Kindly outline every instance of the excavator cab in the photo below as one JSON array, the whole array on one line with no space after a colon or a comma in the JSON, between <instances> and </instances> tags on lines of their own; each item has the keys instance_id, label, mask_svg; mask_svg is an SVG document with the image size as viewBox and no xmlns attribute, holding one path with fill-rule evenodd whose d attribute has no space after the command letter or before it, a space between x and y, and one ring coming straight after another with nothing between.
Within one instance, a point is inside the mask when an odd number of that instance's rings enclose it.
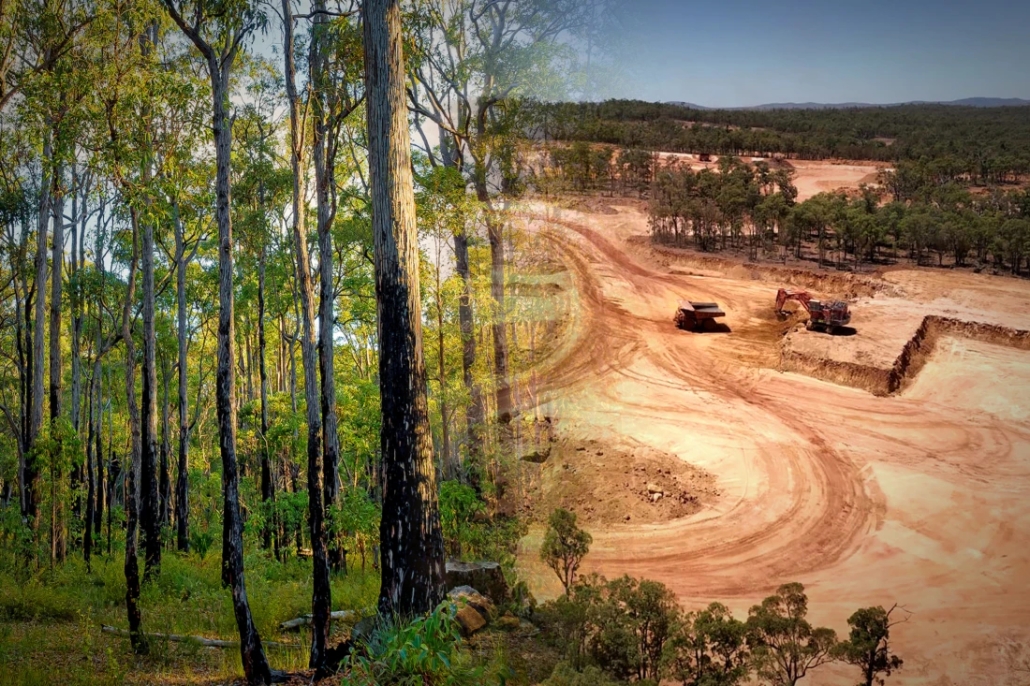
<instances>
[{"instance_id":1,"label":"excavator cab","mask_svg":"<svg viewBox=\"0 0 1030 686\"><path fill-rule=\"evenodd\" d=\"M784 309L785 303L790 300L796 300L809 314L809 318L805 325L807 329L821 329L831 333L841 327L848 325L851 319L851 314L847 303L839 300L824 302L814 299L805 291L794 291L780 288L777 294L776 311L779 317L784 318L789 314Z\"/></svg>"}]
</instances>

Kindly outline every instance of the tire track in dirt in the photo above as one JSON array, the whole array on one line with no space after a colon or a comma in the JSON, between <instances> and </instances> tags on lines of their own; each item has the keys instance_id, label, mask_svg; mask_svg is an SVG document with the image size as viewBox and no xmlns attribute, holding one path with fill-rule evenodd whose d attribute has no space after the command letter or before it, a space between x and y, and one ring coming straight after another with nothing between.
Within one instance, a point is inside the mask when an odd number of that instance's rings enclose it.
<instances>
[{"instance_id":1,"label":"tire track in dirt","mask_svg":"<svg viewBox=\"0 0 1030 686\"><path fill-rule=\"evenodd\" d=\"M671 409L657 404L628 402L616 389L620 380L687 396L703 391L743 415L732 422L734 430L746 432L748 427L771 426L791 434L788 443L759 444L742 453L747 493L715 515L692 521L670 522L665 531L650 528L643 538L631 528L609 532L610 550L593 557L596 566L664 580L681 593L687 580L691 594L744 595L832 564L848 553L862 533L876 526L876 512L882 510L859 468L783 402L760 391L749 377L736 372L702 349L685 350L689 335L677 336L670 319L662 321L613 301L605 286L628 290L636 305L689 290L694 297L722 298L715 285L685 276L655 272L642 266L598 232L576 222L533 217L544 225L537 232L555 248L569 269L581 299L577 342L541 376L541 397L554 399L582 387L626 412L654 413ZM657 374L640 372L641 362L646 362Z\"/></svg>"},{"instance_id":2,"label":"tire track in dirt","mask_svg":"<svg viewBox=\"0 0 1030 686\"><path fill-rule=\"evenodd\" d=\"M602 436L618 450L620 435L681 458L718 476L721 495L695 515L648 525L618 524L596 531L585 571L642 576L665 582L689 609L717 599L742 612L782 581L801 580L808 589L815 621L841 630L856 607L898 602L915 614L893 640L906 668L892 679L900 684L1006 684L1012 668L997 648L1014 639L1030 646L1030 596L1024 589L1030 565L1030 415L1024 389L1030 378L1024 355L1030 340L1021 330L934 322L911 348L901 392L884 397L790 373L777 373L783 330L767 313L770 283L748 274L670 273L667 264L649 269L651 255L633 242L646 231L646 217L637 207L603 215L570 215L576 220L533 224L566 267L576 292L576 318L540 380L559 427L584 436ZM1030 331L1024 312L1030 290L1016 283L926 271L901 280L925 287L918 298L907 293L897 304L924 315L943 308L932 300L949 292L957 278L969 291L942 311L981 309L1000 325L1011 321ZM680 297L711 299L725 306L730 333L695 335L675 330L669 318ZM530 549L520 563L547 597L554 575L536 566ZM812 676L816 685L854 683L845 671L829 669ZM890 325L875 319L862 333L884 337ZM950 343L934 346L936 337L963 342L957 354Z\"/></svg>"}]
</instances>

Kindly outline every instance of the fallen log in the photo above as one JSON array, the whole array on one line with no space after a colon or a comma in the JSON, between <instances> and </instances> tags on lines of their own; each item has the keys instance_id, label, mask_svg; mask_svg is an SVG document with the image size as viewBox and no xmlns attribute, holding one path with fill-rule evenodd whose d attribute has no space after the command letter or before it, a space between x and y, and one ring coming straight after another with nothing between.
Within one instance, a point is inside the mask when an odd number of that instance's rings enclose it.
<instances>
[{"instance_id":1,"label":"fallen log","mask_svg":"<svg viewBox=\"0 0 1030 686\"><path fill-rule=\"evenodd\" d=\"M313 614L307 614L307 615L282 622L279 626L280 630L291 630L296 629L302 626L313 624ZM347 610L330 612L331 619L347 619L357 614L353 611Z\"/></svg>"},{"instance_id":2,"label":"fallen log","mask_svg":"<svg viewBox=\"0 0 1030 686\"><path fill-rule=\"evenodd\" d=\"M239 641L216 639L194 636L185 636L172 634L150 633L145 633L144 637L174 642L195 643L205 647L228 648L239 647ZM102 624L101 627L102 632L124 637L130 637L130 631ZM293 644L288 644L266 641L262 641L262 646L286 647Z\"/></svg>"}]
</instances>

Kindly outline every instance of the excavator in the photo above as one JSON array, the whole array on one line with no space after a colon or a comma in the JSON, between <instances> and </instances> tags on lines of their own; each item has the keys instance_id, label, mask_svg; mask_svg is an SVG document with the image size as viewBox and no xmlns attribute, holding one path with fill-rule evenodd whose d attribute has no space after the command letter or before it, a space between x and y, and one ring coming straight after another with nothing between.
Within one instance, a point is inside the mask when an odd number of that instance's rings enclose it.
<instances>
[{"instance_id":1,"label":"excavator","mask_svg":"<svg viewBox=\"0 0 1030 686\"><path fill-rule=\"evenodd\" d=\"M807 329L821 329L831 334L839 328L849 324L851 316L848 304L843 301L838 301L823 302L812 299L809 293L805 291L796 291L780 288L777 293L776 304L776 314L781 317L786 317L789 313L784 310L785 303L790 300L796 300L809 314L809 318L805 325Z\"/></svg>"}]
</instances>

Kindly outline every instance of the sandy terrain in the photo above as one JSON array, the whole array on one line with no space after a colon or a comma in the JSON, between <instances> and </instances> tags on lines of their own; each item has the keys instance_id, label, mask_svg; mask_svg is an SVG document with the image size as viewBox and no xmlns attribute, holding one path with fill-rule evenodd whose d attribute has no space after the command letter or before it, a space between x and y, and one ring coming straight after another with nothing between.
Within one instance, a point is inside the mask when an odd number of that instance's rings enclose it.
<instances>
[{"instance_id":1,"label":"sandy terrain","mask_svg":"<svg viewBox=\"0 0 1030 686\"><path fill-rule=\"evenodd\" d=\"M789 160L790 165L795 169L794 183L798 190L798 201L803 201L819 193L846 188L851 190L862 184L876 185L877 173L882 169L889 168L891 165L862 161L796 160ZM676 160L681 164L687 164L696 171L706 168L717 169L718 156L713 155L710 163L700 162L696 155L683 153L659 153L662 161ZM757 158L743 157L742 160L750 162Z\"/></svg>"},{"instance_id":2,"label":"sandy terrain","mask_svg":"<svg viewBox=\"0 0 1030 686\"><path fill-rule=\"evenodd\" d=\"M881 281L845 274L823 279L803 273L791 279L821 296L856 294L852 337L809 333L795 321L779 322L772 312L775 290L788 276L771 268L738 267L651 251L640 239L648 230L641 210L617 205L608 213L537 207L528 228L565 264L574 306L560 341L537 370L536 397L564 440L603 444L603 449L570 451L560 457L567 466L609 481L593 508L619 507L618 486L637 492L641 486L611 464L612 457L647 448L679 459L715 479L696 512L652 518L588 517L595 544L583 566L611 577L625 573L660 580L673 589L687 609L719 599L741 614L783 582L802 581L810 594L813 619L846 634L848 614L861 606L900 603L911 616L895 633L895 647L906 663L892 684L983 685L1029 683L1013 669L1030 644L1030 478L1030 339L1010 329L1030 327L1030 284L1011 279L928 270L891 272ZM781 370L785 350L799 350L814 361L835 360L889 372L901 356L903 384L875 395L844 375L835 383ZM675 330L671 320L678 299L716 300L727 313L723 332L696 334ZM541 532L536 527L525 542L522 566L536 593L545 598L557 592L557 581L535 558ZM808 677L806 684L853 685L856 676L846 669L823 668Z\"/></svg>"}]
</instances>

